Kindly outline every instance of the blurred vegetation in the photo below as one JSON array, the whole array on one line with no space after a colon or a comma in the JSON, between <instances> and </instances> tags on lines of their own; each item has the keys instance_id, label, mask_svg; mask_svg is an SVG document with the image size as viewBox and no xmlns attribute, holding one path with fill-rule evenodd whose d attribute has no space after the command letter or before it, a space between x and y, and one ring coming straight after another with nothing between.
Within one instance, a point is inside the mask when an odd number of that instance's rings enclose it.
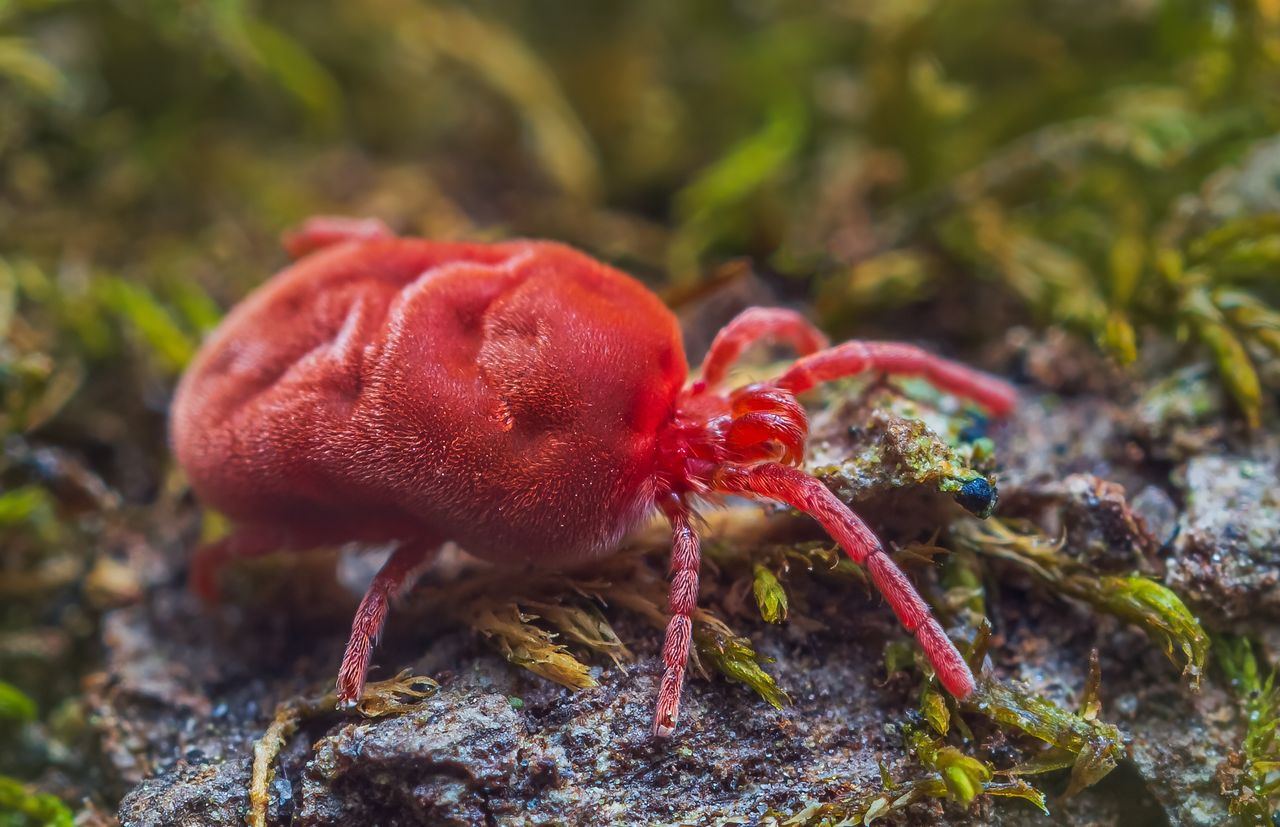
<instances>
[{"instance_id":1,"label":"blurred vegetation","mask_svg":"<svg viewBox=\"0 0 1280 827\"><path fill-rule=\"evenodd\" d=\"M1209 360L1245 422L1259 424L1273 401L1280 330L1280 5L1272 0L1119 0L1115 3L910 0L715 3L662 0L627 5L260 0L0 0L0 659L4 704L38 720L0 730L0 770L29 779L75 769L77 676L94 666L97 617L136 598L156 574L148 550L180 555L195 519L164 449L164 415L176 375L224 310L284 260L274 240L280 229L318 211L379 215L403 231L441 238L558 237L583 247L682 297L720 276L723 262L745 255L785 299L811 298L832 334L888 330L894 319L929 319L938 336L968 347L999 341L1010 324L1063 325L1152 376L1180 361ZM1202 642L1165 596L1116 577L1115 590L1077 595L1181 648L1193 670L1203 666ZM509 614L471 619L516 661L525 610L580 644L618 654L590 614L568 618L514 603ZM766 675L714 618L700 625L699 651L720 669L766 688ZM787 616L786 591L771 567L748 572L767 620ZM24 785L0 778L0 812L56 812ZM1081 574L1046 571L1049 586L1069 593Z\"/></svg>"},{"instance_id":2,"label":"blurred vegetation","mask_svg":"<svg viewBox=\"0 0 1280 827\"><path fill-rule=\"evenodd\" d=\"M1230 811L1242 825L1273 824L1280 810L1276 805L1280 795L1280 690L1276 683L1274 670L1263 678L1252 642L1243 637L1228 637L1217 642L1218 663L1240 698L1246 733L1241 750L1230 755L1217 774L1224 795L1228 797Z\"/></svg>"}]
</instances>

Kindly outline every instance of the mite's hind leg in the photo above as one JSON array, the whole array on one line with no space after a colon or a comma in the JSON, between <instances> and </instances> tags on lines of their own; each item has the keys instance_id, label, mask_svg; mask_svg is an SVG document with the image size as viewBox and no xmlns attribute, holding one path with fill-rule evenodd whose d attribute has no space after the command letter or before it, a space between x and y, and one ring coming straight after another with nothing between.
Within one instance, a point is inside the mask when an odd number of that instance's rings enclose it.
<instances>
[{"instance_id":1,"label":"mite's hind leg","mask_svg":"<svg viewBox=\"0 0 1280 827\"><path fill-rule=\"evenodd\" d=\"M378 218L357 218L337 216L315 216L306 220L299 226L286 231L281 237L281 243L291 258L297 259L317 250L342 242L394 237L394 233Z\"/></svg>"},{"instance_id":2,"label":"mite's hind leg","mask_svg":"<svg viewBox=\"0 0 1280 827\"><path fill-rule=\"evenodd\" d=\"M408 590L439 551L439 542L413 541L398 547L374 578L354 615L351 634L344 653L337 680L339 707L349 708L358 703L363 692L373 647L381 634L390 600Z\"/></svg>"},{"instance_id":3,"label":"mite's hind leg","mask_svg":"<svg viewBox=\"0 0 1280 827\"><path fill-rule=\"evenodd\" d=\"M349 527L341 521L327 520L322 517L315 517L306 522L299 520L277 523L236 523L229 535L218 540L198 547L192 557L188 578L189 587L208 605L216 603L219 595L219 579L224 568L237 560L256 558L279 552L297 552L332 545L341 538L352 538ZM386 541L380 535L369 541Z\"/></svg>"},{"instance_id":4,"label":"mite's hind leg","mask_svg":"<svg viewBox=\"0 0 1280 827\"><path fill-rule=\"evenodd\" d=\"M287 539L280 531L265 527L246 525L236 527L230 534L218 540L199 546L193 554L188 574L188 586L207 607L217 603L219 595L219 579L222 571L228 563L240 559L260 557L286 549Z\"/></svg>"}]
</instances>

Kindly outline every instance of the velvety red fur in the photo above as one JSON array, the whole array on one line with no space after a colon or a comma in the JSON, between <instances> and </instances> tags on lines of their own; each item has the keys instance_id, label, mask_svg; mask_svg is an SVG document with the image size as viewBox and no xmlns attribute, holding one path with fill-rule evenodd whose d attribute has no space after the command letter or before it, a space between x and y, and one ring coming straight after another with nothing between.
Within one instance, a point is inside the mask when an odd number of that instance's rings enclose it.
<instances>
[{"instance_id":1,"label":"velvety red fur","mask_svg":"<svg viewBox=\"0 0 1280 827\"><path fill-rule=\"evenodd\" d=\"M658 427L670 414L687 372L676 319L653 294L631 278L557 243L529 242L482 245L386 239L332 245L279 274L236 308L207 343L179 386L172 413L173 446L199 497L240 524L272 524L286 546L311 547L318 540L394 540L422 534L456 540L472 553L500 562L560 562L611 549L624 532L653 508L653 457Z\"/></svg>"},{"instance_id":2,"label":"velvety red fur","mask_svg":"<svg viewBox=\"0 0 1280 827\"><path fill-rule=\"evenodd\" d=\"M803 459L808 420L795 395L821 382L863 371L916 373L1001 415L1012 407L1016 394L1000 381L903 345L851 343L823 350L827 340L797 313L754 307L725 328L713 343L703 380L685 387L688 370L676 319L654 294L632 278L561 244L535 241L464 245L394 237L377 221L321 217L286 237L286 246L303 260L281 272L234 309L204 347L180 383L172 411L172 444L200 499L232 518L234 533L196 553L192 582L207 598L215 592L218 567L236 557L356 541L396 541L398 548L360 604L340 674L339 695L346 704L357 701L389 601L408 585L446 539L498 564L559 563L610 552L636 522L660 508L673 526L673 590L655 732L668 735L675 726L697 595L698 543L691 518L696 500L728 493L778 500L814 514L857 562L866 565L905 625L915 633L947 689L962 697L974 689L969 668L871 531L821 485L796 468ZM790 343L803 357L775 382L724 391L718 387L741 351L763 338Z\"/></svg>"}]
</instances>

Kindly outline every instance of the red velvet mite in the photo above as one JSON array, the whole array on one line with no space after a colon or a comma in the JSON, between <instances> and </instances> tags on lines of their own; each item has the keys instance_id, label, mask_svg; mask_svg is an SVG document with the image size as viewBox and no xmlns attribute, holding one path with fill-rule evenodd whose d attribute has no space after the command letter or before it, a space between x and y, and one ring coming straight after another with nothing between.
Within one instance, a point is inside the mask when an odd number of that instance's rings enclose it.
<instances>
[{"instance_id":1,"label":"red velvet mite","mask_svg":"<svg viewBox=\"0 0 1280 827\"><path fill-rule=\"evenodd\" d=\"M813 516L870 576L906 628L914 633L946 689L961 699L974 690L972 673L918 594L862 520L800 466L805 450L808 418L796 397L820 383L868 371L917 375L1000 416L1014 407L1015 391L1006 383L904 344L851 341L832 347L802 316L786 310L749 308L718 333L704 362L701 380L689 384L678 321L654 293L629 276L559 243L525 240L494 244L450 243L395 237L378 222L316 217L285 238L287 250L298 259L238 305L205 344L180 383L173 406L171 441L198 497L233 520L230 536L198 550L192 564L192 585L212 600L219 568L230 559L349 542L395 542L397 548L371 584L356 613L338 676L339 697L345 705L358 701L390 597L406 589L446 540L501 564L563 564L609 554L632 527L659 509L673 528L670 610L653 732L668 736L676 724L698 592L699 544L693 521L694 502L732 495L779 501ZM794 347L800 357L773 381L733 388L721 387L731 365L748 346L765 339Z\"/></svg>"}]
</instances>

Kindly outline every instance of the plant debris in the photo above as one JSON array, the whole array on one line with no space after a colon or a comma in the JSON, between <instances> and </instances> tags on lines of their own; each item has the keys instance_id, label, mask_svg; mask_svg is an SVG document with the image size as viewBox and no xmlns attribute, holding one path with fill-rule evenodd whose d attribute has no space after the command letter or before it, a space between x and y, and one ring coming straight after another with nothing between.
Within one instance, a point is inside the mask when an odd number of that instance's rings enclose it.
<instances>
[{"instance_id":1,"label":"plant debris","mask_svg":"<svg viewBox=\"0 0 1280 827\"><path fill-rule=\"evenodd\" d=\"M984 522L967 520L953 524L948 531L960 548L1014 563L1060 594L1085 601L1098 610L1136 624L1163 647L1172 661L1176 649L1185 660L1183 674L1194 689L1199 685L1209 653L1209 638L1196 618L1169 588L1147 577L1100 575L1089 571L1061 552L1065 540L1053 540L1032 526L992 519Z\"/></svg>"},{"instance_id":2,"label":"plant debris","mask_svg":"<svg viewBox=\"0 0 1280 827\"><path fill-rule=\"evenodd\" d=\"M338 707L336 690L317 697L290 699L277 706L273 719L266 731L254 744L252 772L248 800L249 810L245 820L251 827L267 827L268 789L274 773L273 766L280 752L305 720L321 716L334 715ZM369 719L404 713L438 691L439 685L429 678L417 677L405 670L394 678L368 684L356 708L359 715Z\"/></svg>"}]
</instances>

